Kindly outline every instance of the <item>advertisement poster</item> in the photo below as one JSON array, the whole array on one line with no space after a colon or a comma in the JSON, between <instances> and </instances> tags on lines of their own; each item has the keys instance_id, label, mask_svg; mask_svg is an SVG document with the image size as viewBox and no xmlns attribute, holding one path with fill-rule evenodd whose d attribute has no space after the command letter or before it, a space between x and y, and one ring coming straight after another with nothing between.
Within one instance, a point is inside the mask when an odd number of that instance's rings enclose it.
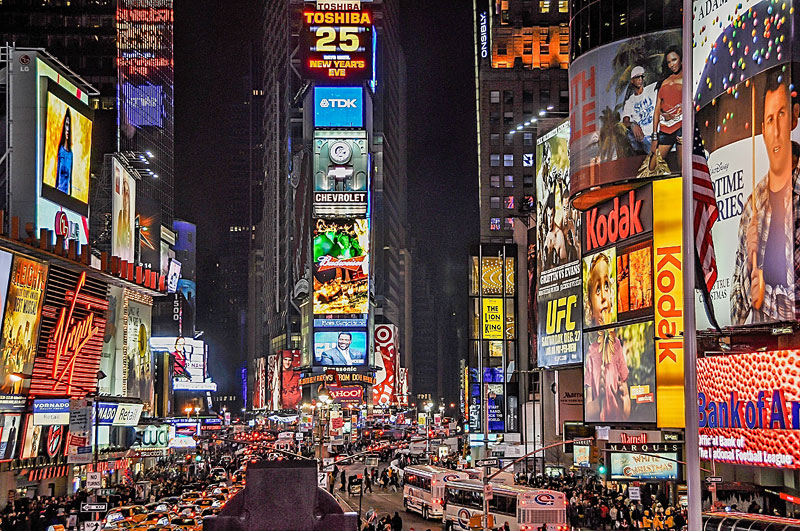
<instances>
[{"instance_id":1,"label":"advertisement poster","mask_svg":"<svg viewBox=\"0 0 800 531\"><path fill-rule=\"evenodd\" d=\"M667 30L622 40L596 48L578 57L569 67L570 87L570 161L571 175L569 196L575 196L576 207L584 209L631 188L630 180L647 179L680 173L680 150L682 135L682 59L680 30Z\"/></svg>"},{"instance_id":2,"label":"advertisement poster","mask_svg":"<svg viewBox=\"0 0 800 531\"><path fill-rule=\"evenodd\" d=\"M299 385L300 375L299 369L301 365L301 352L298 350L285 350L280 352L281 360L281 383L280 400L281 409L294 409L298 408L302 399L302 392Z\"/></svg>"},{"instance_id":3,"label":"advertisement poster","mask_svg":"<svg viewBox=\"0 0 800 531\"><path fill-rule=\"evenodd\" d=\"M488 397L487 401L488 413L488 426L490 431L495 432L505 432L505 401L503 391L504 386L499 384L485 384L488 388Z\"/></svg>"},{"instance_id":4,"label":"advertisement poster","mask_svg":"<svg viewBox=\"0 0 800 531\"><path fill-rule=\"evenodd\" d=\"M588 332L584 336L584 415L586 423L654 423L656 419L655 386L654 323L650 321Z\"/></svg>"},{"instance_id":5,"label":"advertisement poster","mask_svg":"<svg viewBox=\"0 0 800 531\"><path fill-rule=\"evenodd\" d=\"M92 123L91 112L89 108L54 82L48 79L44 144L42 156L42 196L84 216L88 216L89 188L89 180L92 140Z\"/></svg>"},{"instance_id":6,"label":"advertisement poster","mask_svg":"<svg viewBox=\"0 0 800 531\"><path fill-rule=\"evenodd\" d=\"M398 341L398 328L393 325L376 325L374 334L375 344L375 365L379 368L376 372L376 383L372 389L373 404L387 406L396 402L395 391L395 371L397 359Z\"/></svg>"},{"instance_id":7,"label":"advertisement poster","mask_svg":"<svg viewBox=\"0 0 800 531\"><path fill-rule=\"evenodd\" d=\"M655 455L645 455L633 453L615 452L610 452L610 477L611 481L624 480L677 480L679 464L674 461L678 459L677 453L666 452Z\"/></svg>"},{"instance_id":8,"label":"advertisement poster","mask_svg":"<svg viewBox=\"0 0 800 531\"><path fill-rule=\"evenodd\" d=\"M136 191L136 181L127 171L115 157L113 161L112 206L112 255L117 256L130 263L134 263Z\"/></svg>"},{"instance_id":9,"label":"advertisement poster","mask_svg":"<svg viewBox=\"0 0 800 531\"><path fill-rule=\"evenodd\" d=\"M590 459L591 447L587 445L581 445L575 444L573 447L573 465L577 467L583 467L587 468L590 467Z\"/></svg>"},{"instance_id":10,"label":"advertisement poster","mask_svg":"<svg viewBox=\"0 0 800 531\"><path fill-rule=\"evenodd\" d=\"M123 369L122 350L116 346L123 343L117 340L116 335L123 335L124 323L122 316L124 311L123 287L109 286L108 295L109 306L106 315L106 324L100 368L108 377L98 381L98 386L100 394L115 395L122 395L121 385L123 380L122 373Z\"/></svg>"},{"instance_id":11,"label":"advertisement poster","mask_svg":"<svg viewBox=\"0 0 800 531\"><path fill-rule=\"evenodd\" d=\"M138 264L145 268L160 271L161 263L161 210L159 201L144 197L140 197L136 199L135 209L136 215L135 220L139 230L138 244L139 256Z\"/></svg>"},{"instance_id":12,"label":"advertisement poster","mask_svg":"<svg viewBox=\"0 0 800 531\"><path fill-rule=\"evenodd\" d=\"M537 255L536 249L537 243L537 228L534 226L527 230L527 280L528 284L527 297L527 325L529 342L530 366L534 367L538 365L537 340L538 342L537 332L534 328L534 324L537 323L537 263L536 259Z\"/></svg>"},{"instance_id":13,"label":"advertisement poster","mask_svg":"<svg viewBox=\"0 0 800 531\"><path fill-rule=\"evenodd\" d=\"M367 332L362 330L344 330L340 331L314 331L314 360L316 365L322 366L339 367L360 366L366 364L368 355Z\"/></svg>"},{"instance_id":14,"label":"advertisement poster","mask_svg":"<svg viewBox=\"0 0 800 531\"><path fill-rule=\"evenodd\" d=\"M43 427L34 425L32 415L28 415L25 424L25 433L20 454L20 458L23 459L33 458L37 457L40 444Z\"/></svg>"},{"instance_id":15,"label":"advertisement poster","mask_svg":"<svg viewBox=\"0 0 800 531\"><path fill-rule=\"evenodd\" d=\"M127 396L140 398L145 405L152 405L154 401L154 375L152 355L150 349L151 306L129 300L128 307L126 329L126 342L127 348L126 352L127 374Z\"/></svg>"},{"instance_id":16,"label":"advertisement poster","mask_svg":"<svg viewBox=\"0 0 800 531\"><path fill-rule=\"evenodd\" d=\"M21 423L21 415L17 414L3 414L3 420L2 433L0 433L0 460L10 460L17 458L17 446L22 428Z\"/></svg>"},{"instance_id":17,"label":"advertisement poster","mask_svg":"<svg viewBox=\"0 0 800 531\"><path fill-rule=\"evenodd\" d=\"M313 268L313 314L367 314L369 295L369 223L367 219L336 220L326 220L318 219L315 225L313 236L314 263Z\"/></svg>"},{"instance_id":18,"label":"advertisement poster","mask_svg":"<svg viewBox=\"0 0 800 531\"><path fill-rule=\"evenodd\" d=\"M253 396L253 409L262 409L265 407L266 389L266 371L267 359L263 357L255 359L254 389Z\"/></svg>"},{"instance_id":19,"label":"advertisement poster","mask_svg":"<svg viewBox=\"0 0 800 531\"><path fill-rule=\"evenodd\" d=\"M369 182L369 155L365 131L316 131L314 139L314 152L313 167L314 173L313 212L315 217L330 216L364 216L367 211Z\"/></svg>"},{"instance_id":20,"label":"advertisement poster","mask_svg":"<svg viewBox=\"0 0 800 531\"><path fill-rule=\"evenodd\" d=\"M735 464L783 469L799 469L800 465L800 383L788 373L800 365L800 350L795 350L773 351L713 356L697 359L697 376L701 458L715 461Z\"/></svg>"},{"instance_id":21,"label":"advertisement poster","mask_svg":"<svg viewBox=\"0 0 800 531\"><path fill-rule=\"evenodd\" d=\"M538 314L537 355L539 367L551 367L582 362L580 289L581 221L580 213L569 203L570 172L568 147L570 126L565 122L537 140L536 172L537 201L536 206L537 232L536 236L538 284L537 294Z\"/></svg>"},{"instance_id":22,"label":"advertisement poster","mask_svg":"<svg viewBox=\"0 0 800 531\"><path fill-rule=\"evenodd\" d=\"M271 411L279 410L281 401L281 373L278 359L278 355L271 355L267 357L267 364L268 398L266 408Z\"/></svg>"},{"instance_id":23,"label":"advertisement poster","mask_svg":"<svg viewBox=\"0 0 800 531\"><path fill-rule=\"evenodd\" d=\"M582 278L584 310L583 315L585 328L591 328L617 323L617 299L616 250L614 247L584 257L582 263Z\"/></svg>"},{"instance_id":24,"label":"advertisement poster","mask_svg":"<svg viewBox=\"0 0 800 531\"><path fill-rule=\"evenodd\" d=\"M173 365L173 389L189 391L217 391L217 385L207 376L206 365L206 344L201 340L190 339L183 337L151 337L150 343L151 349L158 352L167 352L172 357Z\"/></svg>"},{"instance_id":25,"label":"advertisement poster","mask_svg":"<svg viewBox=\"0 0 800 531\"><path fill-rule=\"evenodd\" d=\"M47 264L17 254L13 261L7 295L0 348L2 355L2 364L0 364L0 389L4 393L20 393L29 383L28 379L12 383L8 376L13 373L31 374L35 355L48 269Z\"/></svg>"}]
</instances>

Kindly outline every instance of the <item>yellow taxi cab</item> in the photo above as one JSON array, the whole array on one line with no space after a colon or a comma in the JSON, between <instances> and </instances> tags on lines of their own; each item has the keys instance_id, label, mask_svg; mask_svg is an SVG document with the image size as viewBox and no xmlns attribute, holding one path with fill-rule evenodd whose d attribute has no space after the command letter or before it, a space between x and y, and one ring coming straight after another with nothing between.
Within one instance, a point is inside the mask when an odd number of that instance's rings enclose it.
<instances>
[{"instance_id":1,"label":"yellow taxi cab","mask_svg":"<svg viewBox=\"0 0 800 531\"><path fill-rule=\"evenodd\" d=\"M194 518L189 518L179 517L177 518L173 518L170 523L173 529L177 531L202 531L202 522Z\"/></svg>"},{"instance_id":2,"label":"yellow taxi cab","mask_svg":"<svg viewBox=\"0 0 800 531\"><path fill-rule=\"evenodd\" d=\"M201 498L195 501L193 504L201 510L208 508L215 507L219 507L223 504L220 501L209 497L204 497L206 498Z\"/></svg>"},{"instance_id":3,"label":"yellow taxi cab","mask_svg":"<svg viewBox=\"0 0 800 531\"><path fill-rule=\"evenodd\" d=\"M103 520L103 524L112 523L116 523L120 521L126 521L134 523L140 523L147 517L148 511L144 506L138 505L131 506L119 507L110 509Z\"/></svg>"},{"instance_id":4,"label":"yellow taxi cab","mask_svg":"<svg viewBox=\"0 0 800 531\"><path fill-rule=\"evenodd\" d=\"M180 498L182 503L186 504L187 503L194 503L198 499L202 497L202 493L199 491L188 491L181 494Z\"/></svg>"}]
</instances>

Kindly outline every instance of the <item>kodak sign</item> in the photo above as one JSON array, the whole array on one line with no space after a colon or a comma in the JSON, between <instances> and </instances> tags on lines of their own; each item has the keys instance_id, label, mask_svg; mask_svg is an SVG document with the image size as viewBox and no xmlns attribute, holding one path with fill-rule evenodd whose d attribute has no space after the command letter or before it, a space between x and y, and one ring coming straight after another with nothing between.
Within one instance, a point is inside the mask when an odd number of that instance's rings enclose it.
<instances>
[{"instance_id":1,"label":"kodak sign","mask_svg":"<svg viewBox=\"0 0 800 531\"><path fill-rule=\"evenodd\" d=\"M652 230L652 187L647 185L617 197L587 211L583 214L583 241L587 252L610 245L619 243L627 239Z\"/></svg>"},{"instance_id":2,"label":"kodak sign","mask_svg":"<svg viewBox=\"0 0 800 531\"><path fill-rule=\"evenodd\" d=\"M657 425L662 428L684 428L684 349L682 335L683 331L682 236L682 194L680 177L653 182L652 187L653 198L657 203L653 211L654 283L656 372L657 390Z\"/></svg>"}]
</instances>

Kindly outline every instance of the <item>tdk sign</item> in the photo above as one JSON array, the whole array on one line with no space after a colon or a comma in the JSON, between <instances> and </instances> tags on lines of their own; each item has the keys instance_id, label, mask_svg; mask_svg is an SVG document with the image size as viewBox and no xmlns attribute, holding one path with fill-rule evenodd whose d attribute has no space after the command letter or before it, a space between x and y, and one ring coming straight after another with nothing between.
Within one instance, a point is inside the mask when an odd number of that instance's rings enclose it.
<instances>
[{"instance_id":1,"label":"tdk sign","mask_svg":"<svg viewBox=\"0 0 800 531\"><path fill-rule=\"evenodd\" d=\"M363 89L359 87L315 87L314 91L315 127L320 128L340 127L347 128L363 127Z\"/></svg>"}]
</instances>

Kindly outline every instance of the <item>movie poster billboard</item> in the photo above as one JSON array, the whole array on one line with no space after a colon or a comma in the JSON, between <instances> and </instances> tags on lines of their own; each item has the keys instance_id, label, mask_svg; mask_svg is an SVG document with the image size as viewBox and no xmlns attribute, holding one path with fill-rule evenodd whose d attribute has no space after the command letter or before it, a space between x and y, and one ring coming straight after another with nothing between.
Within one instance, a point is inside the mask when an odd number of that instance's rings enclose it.
<instances>
[{"instance_id":1,"label":"movie poster billboard","mask_svg":"<svg viewBox=\"0 0 800 531\"><path fill-rule=\"evenodd\" d=\"M255 361L254 390L252 400L254 409L265 409L266 390L267 376L266 371L267 359L264 357L254 359Z\"/></svg>"},{"instance_id":2,"label":"movie poster billboard","mask_svg":"<svg viewBox=\"0 0 800 531\"><path fill-rule=\"evenodd\" d=\"M708 155L708 164L719 216L712 230L718 277L709 292L716 320L721 327L792 321L796 320L795 300L798 296L794 260L797 190L792 150L800 139L800 130L797 126L795 70L789 62L793 23L792 2L778 4L766 1L748 3L745 9L735 9L736 4L704 5L694 18L694 58L700 66L695 75L696 120ZM698 293L697 316L699 329L711 327ZM740 29L744 23L754 26L745 32ZM753 44L755 37L760 39L764 47ZM772 24L773 20L784 19L786 23Z\"/></svg>"},{"instance_id":3,"label":"movie poster billboard","mask_svg":"<svg viewBox=\"0 0 800 531\"><path fill-rule=\"evenodd\" d=\"M315 217L329 217L362 216L367 213L369 182L369 158L366 131L316 131L314 138L314 150L313 169L314 173L313 212Z\"/></svg>"},{"instance_id":4,"label":"movie poster billboard","mask_svg":"<svg viewBox=\"0 0 800 531\"><path fill-rule=\"evenodd\" d=\"M154 405L154 376L153 357L150 350L151 312L151 306L132 300L128 300L127 318L125 330L126 336L127 390L127 396L140 398L146 407Z\"/></svg>"},{"instance_id":5,"label":"movie poster billboard","mask_svg":"<svg viewBox=\"0 0 800 531\"><path fill-rule=\"evenodd\" d=\"M587 332L584 339L584 418L587 423L625 424L630 423L652 423L656 422L654 327L653 320Z\"/></svg>"},{"instance_id":6,"label":"movie poster billboard","mask_svg":"<svg viewBox=\"0 0 800 531\"><path fill-rule=\"evenodd\" d=\"M112 181L112 255L117 256L129 263L134 263L135 231L135 222L136 180L123 166L115 156L112 165L113 170Z\"/></svg>"},{"instance_id":7,"label":"movie poster billboard","mask_svg":"<svg viewBox=\"0 0 800 531\"><path fill-rule=\"evenodd\" d=\"M17 458L17 447L20 433L22 430L20 414L3 414L2 419L3 423L0 435L0 460L5 461Z\"/></svg>"},{"instance_id":8,"label":"movie poster billboard","mask_svg":"<svg viewBox=\"0 0 800 531\"><path fill-rule=\"evenodd\" d=\"M314 255L313 274L313 314L318 315L334 315L367 314L369 298L369 223L367 219L348 219L332 220L316 219L313 235L313 251Z\"/></svg>"},{"instance_id":9,"label":"movie poster billboard","mask_svg":"<svg viewBox=\"0 0 800 531\"><path fill-rule=\"evenodd\" d=\"M138 264L145 268L160 271L161 263L161 209L158 201L145 197L138 197L135 204L136 220L135 226L139 227L138 238Z\"/></svg>"},{"instance_id":10,"label":"movie poster billboard","mask_svg":"<svg viewBox=\"0 0 800 531\"><path fill-rule=\"evenodd\" d=\"M281 366L281 376L280 405L281 409L294 409L298 408L302 399L302 393L299 382L300 378L300 374L299 369L301 365L301 352L298 350L285 350L280 352Z\"/></svg>"},{"instance_id":11,"label":"movie poster billboard","mask_svg":"<svg viewBox=\"0 0 800 531\"><path fill-rule=\"evenodd\" d=\"M0 392L18 394L29 386L30 380L11 381L9 377L12 373L20 373L31 374L37 349L37 343L48 270L48 264L20 255L14 255L8 288L0 347L2 362L0 366Z\"/></svg>"},{"instance_id":12,"label":"movie poster billboard","mask_svg":"<svg viewBox=\"0 0 800 531\"><path fill-rule=\"evenodd\" d=\"M538 367L552 367L582 362L581 315L580 295L581 289L580 262L581 246L580 213L573 208L569 200L570 171L568 146L570 126L566 121L537 140L536 171L537 201L536 206L536 254L538 279L537 300L538 310L537 357Z\"/></svg>"},{"instance_id":13,"label":"movie poster billboard","mask_svg":"<svg viewBox=\"0 0 800 531\"><path fill-rule=\"evenodd\" d=\"M682 132L681 90L682 84L681 32L677 29L650 33L598 47L582 55L570 64L570 171L569 194L577 208L585 209L637 186L641 180L680 174L680 158L677 150L681 144Z\"/></svg>"},{"instance_id":14,"label":"movie poster billboard","mask_svg":"<svg viewBox=\"0 0 800 531\"><path fill-rule=\"evenodd\" d=\"M266 408L270 411L274 411L280 409L281 397L281 373L278 355L269 355L267 358L267 375L268 391Z\"/></svg>"},{"instance_id":15,"label":"movie poster billboard","mask_svg":"<svg viewBox=\"0 0 800 531\"><path fill-rule=\"evenodd\" d=\"M376 382L372 390L373 405L389 406L396 401L395 392L395 371L398 349L398 328L393 325L375 325L374 337L375 341L375 365L379 368L376 372Z\"/></svg>"}]
</instances>

